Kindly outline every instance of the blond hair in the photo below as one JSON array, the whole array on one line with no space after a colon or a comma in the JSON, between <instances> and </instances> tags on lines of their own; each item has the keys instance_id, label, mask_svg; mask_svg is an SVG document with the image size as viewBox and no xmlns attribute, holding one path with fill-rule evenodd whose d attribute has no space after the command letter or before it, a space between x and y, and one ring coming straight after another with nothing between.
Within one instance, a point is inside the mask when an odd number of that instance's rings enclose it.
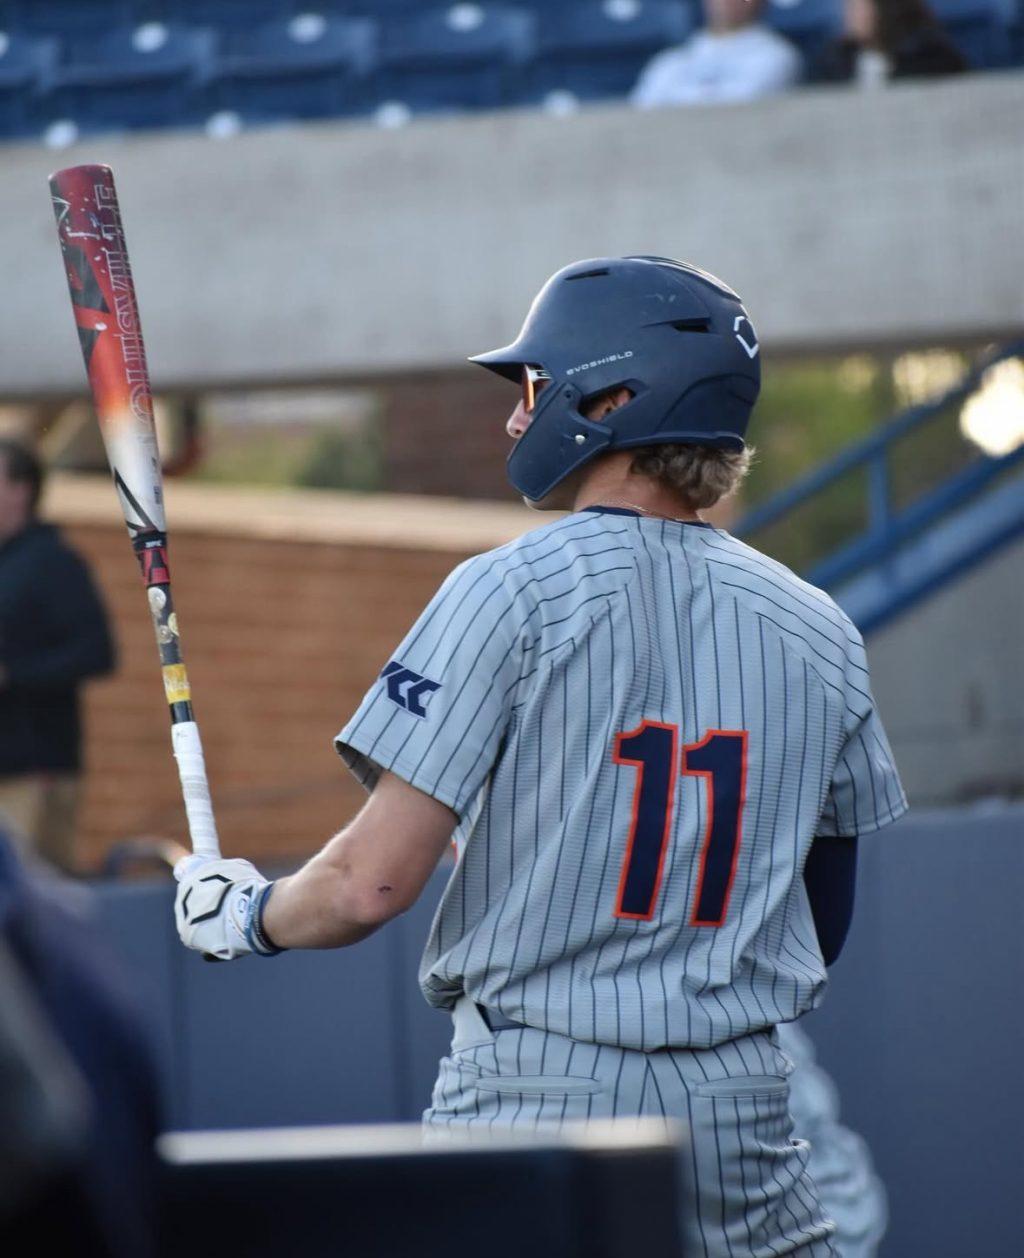
<instances>
[{"instance_id":1,"label":"blond hair","mask_svg":"<svg viewBox=\"0 0 1024 1258\"><path fill-rule=\"evenodd\" d=\"M754 451L754 447L746 446L740 451L693 444L664 444L639 449L634 454L631 470L635 473L653 478L684 497L694 509L708 508L736 491L748 473Z\"/></svg>"}]
</instances>

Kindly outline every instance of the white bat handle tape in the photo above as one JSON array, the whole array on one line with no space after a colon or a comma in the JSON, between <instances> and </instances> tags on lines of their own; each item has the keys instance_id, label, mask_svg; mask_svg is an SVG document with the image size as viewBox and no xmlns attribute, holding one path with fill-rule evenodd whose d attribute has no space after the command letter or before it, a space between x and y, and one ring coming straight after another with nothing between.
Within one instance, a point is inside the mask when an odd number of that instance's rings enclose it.
<instances>
[{"instance_id":1,"label":"white bat handle tape","mask_svg":"<svg viewBox=\"0 0 1024 1258\"><path fill-rule=\"evenodd\" d=\"M193 851L197 855L220 857L220 851L199 731L195 721L172 724L172 745L179 773Z\"/></svg>"}]
</instances>

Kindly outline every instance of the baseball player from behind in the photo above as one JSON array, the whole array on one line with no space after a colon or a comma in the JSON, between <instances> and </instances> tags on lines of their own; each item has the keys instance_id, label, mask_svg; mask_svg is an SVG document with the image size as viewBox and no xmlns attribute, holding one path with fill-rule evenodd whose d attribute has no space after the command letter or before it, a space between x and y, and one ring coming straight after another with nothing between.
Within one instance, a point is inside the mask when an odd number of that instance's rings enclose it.
<instances>
[{"instance_id":1,"label":"baseball player from behind","mask_svg":"<svg viewBox=\"0 0 1024 1258\"><path fill-rule=\"evenodd\" d=\"M454 1037L424 1121L436 1133L643 1114L681 1117L690 1127L696 1206L688 1225L690 1253L712 1255L824 1255L836 1252L807 1167L807 1145L791 1136L786 1059L774 1029L817 1004L850 920L857 836L891 823L908 807L870 691L862 639L832 599L698 515L740 482L750 458L744 435L760 384L759 341L739 297L712 275L667 258L590 259L559 270L539 292L516 342L474 359L522 388L510 421L509 479L531 505L570 513L506 546L464 562L446 580L336 740L339 754L372 794L359 815L295 875L270 884L245 860L183 863L175 915L185 944L222 957L355 943L415 901L454 834L458 858L435 918L420 972L426 1000L453 1013Z\"/></svg>"}]
</instances>

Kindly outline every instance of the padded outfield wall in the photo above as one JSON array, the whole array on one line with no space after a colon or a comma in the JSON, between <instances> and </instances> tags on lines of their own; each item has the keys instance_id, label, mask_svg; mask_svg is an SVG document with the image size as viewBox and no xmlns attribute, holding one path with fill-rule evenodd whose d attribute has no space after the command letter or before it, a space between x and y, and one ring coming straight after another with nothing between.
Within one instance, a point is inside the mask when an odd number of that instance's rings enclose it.
<instances>
[{"instance_id":1,"label":"padded outfield wall","mask_svg":"<svg viewBox=\"0 0 1024 1258\"><path fill-rule=\"evenodd\" d=\"M889 1196L891 1224L879 1258L1007 1258L1019 1252L1020 1133L1024 1119L1019 1063L1024 1011L1016 996L1024 982L1024 956L1019 945L1019 906L1024 895L1024 807L1017 805L912 812L893 827L863 840L857 909L848 945L833 970L823 1006L804 1023L837 1086L842 1118L868 1141ZM173 930L170 883L100 885L104 922L147 994L159 1045L169 1125L176 1128L249 1127L344 1122L415 1121L427 1103L438 1062L450 1038L450 1020L424 1003L415 980L418 958L448 868L441 868L415 908L354 949L286 954L274 960L211 966L181 947Z\"/></svg>"},{"instance_id":2,"label":"padded outfield wall","mask_svg":"<svg viewBox=\"0 0 1024 1258\"><path fill-rule=\"evenodd\" d=\"M508 338L541 279L571 258L606 253L664 253L689 258L726 277L744 294L765 343L775 351L971 341L1004 335L1024 323L1023 145L1024 75L1011 73L891 87L883 91L807 90L751 105L638 113L624 106L598 107L560 120L528 111L419 122L396 132L343 123L253 132L222 143L183 134L96 140L58 153L17 145L0 151L0 264L11 299L0 307L0 388L6 396L81 393L83 380L45 182L52 167L90 161L109 162L116 171L157 389L344 379L456 365L469 353Z\"/></svg>"}]
</instances>

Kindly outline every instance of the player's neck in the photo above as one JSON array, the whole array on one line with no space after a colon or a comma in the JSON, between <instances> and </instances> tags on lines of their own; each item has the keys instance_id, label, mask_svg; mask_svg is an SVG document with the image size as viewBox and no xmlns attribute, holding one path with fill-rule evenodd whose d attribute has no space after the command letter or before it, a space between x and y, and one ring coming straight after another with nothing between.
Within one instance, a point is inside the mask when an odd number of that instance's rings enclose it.
<instances>
[{"instance_id":1,"label":"player's neck","mask_svg":"<svg viewBox=\"0 0 1024 1258\"><path fill-rule=\"evenodd\" d=\"M617 452L596 464L580 485L573 504L573 511L580 511L593 506L611 506L635 510L640 514L676 520L697 521L701 519L686 498L661 482L631 471L632 456L627 452Z\"/></svg>"}]
</instances>

